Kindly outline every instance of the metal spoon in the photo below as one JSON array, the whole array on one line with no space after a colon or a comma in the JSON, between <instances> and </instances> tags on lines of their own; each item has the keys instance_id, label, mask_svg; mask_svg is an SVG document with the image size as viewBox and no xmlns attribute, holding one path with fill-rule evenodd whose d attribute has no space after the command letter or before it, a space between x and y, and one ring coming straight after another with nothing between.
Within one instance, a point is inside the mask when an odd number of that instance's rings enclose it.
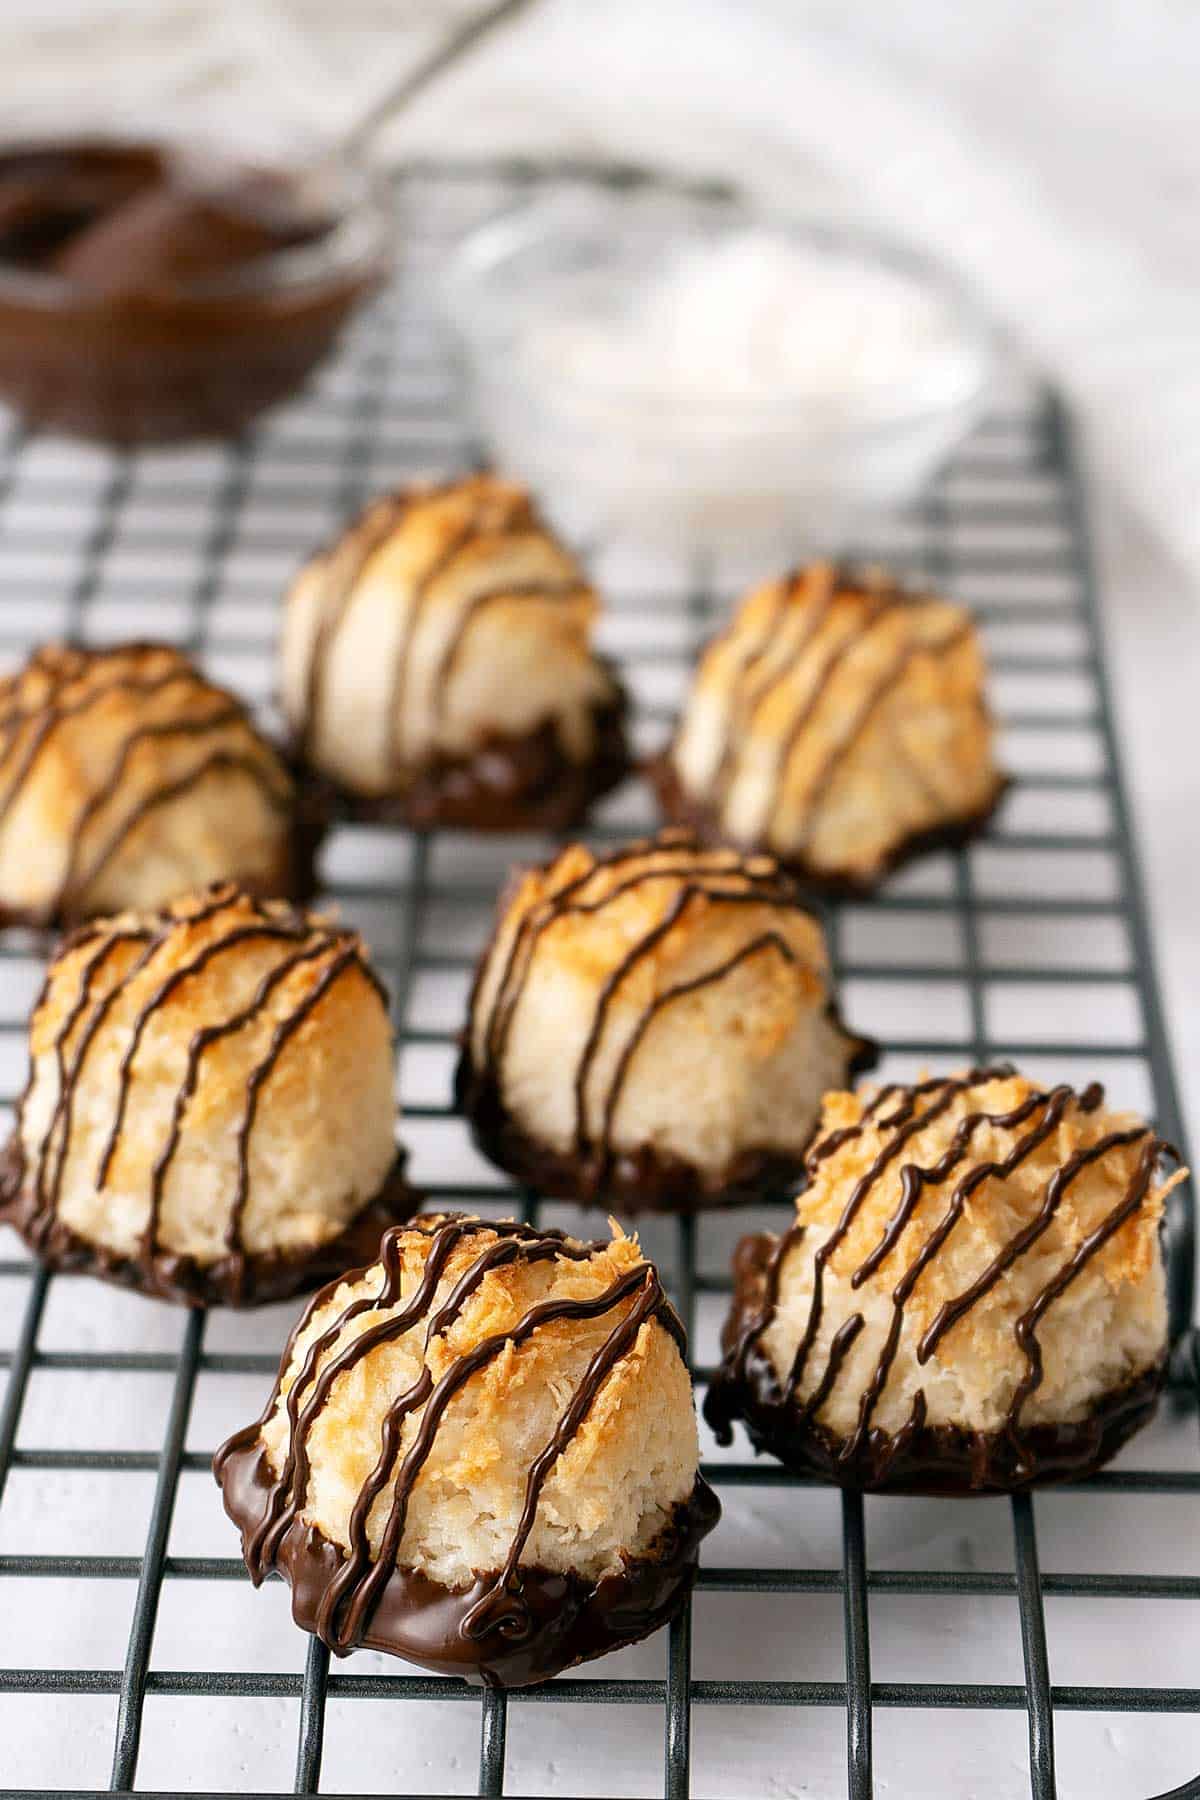
<instances>
[{"instance_id":1,"label":"metal spoon","mask_svg":"<svg viewBox=\"0 0 1200 1800\"><path fill-rule=\"evenodd\" d=\"M510 21L531 4L531 0L499 0L494 4L467 20L412 69L387 86L340 137L329 153L330 160L354 161L362 158L375 134L437 77L501 25Z\"/></svg>"}]
</instances>

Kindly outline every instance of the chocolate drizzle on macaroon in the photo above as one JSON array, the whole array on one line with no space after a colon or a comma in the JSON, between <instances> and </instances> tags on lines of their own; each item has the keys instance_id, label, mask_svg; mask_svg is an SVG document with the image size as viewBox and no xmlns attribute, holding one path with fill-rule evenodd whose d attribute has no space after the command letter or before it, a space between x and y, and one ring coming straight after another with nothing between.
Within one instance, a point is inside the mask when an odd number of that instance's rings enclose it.
<instances>
[{"instance_id":1,"label":"chocolate drizzle on macaroon","mask_svg":"<svg viewBox=\"0 0 1200 1800\"><path fill-rule=\"evenodd\" d=\"M425 828L448 826L482 830L567 829L628 773L627 697L611 666L598 656L591 659L604 672L603 691L588 710L592 749L583 759L570 753L553 718L517 735L484 728L470 752L415 748L407 741L414 679L429 679L431 717L435 733L444 725L452 682L461 667L473 628L492 607L520 602L576 602L591 592L582 573L557 549L525 490L483 476L397 491L374 501L333 545L313 559L315 623L307 655L300 706L292 724L298 758L312 774L315 792L353 817ZM407 605L388 671L385 710L385 775L367 788L322 771L321 738L328 698L328 675L358 592L374 561L405 530L442 501L466 502L464 515L445 535L430 534L423 556L406 576ZM483 539L497 558L523 542L554 548L562 572L541 578L501 575L470 594L436 653L429 677L417 669L419 640L443 583L453 583L477 556Z\"/></svg>"},{"instance_id":2,"label":"chocolate drizzle on macaroon","mask_svg":"<svg viewBox=\"0 0 1200 1800\"><path fill-rule=\"evenodd\" d=\"M696 686L721 692L724 714L715 748L705 757L712 773L698 788L687 781L688 743L698 729L686 712L672 744L649 768L665 815L714 842L741 842L769 850L805 881L832 893L859 893L874 887L886 873L921 850L959 843L983 826L1004 792L1005 781L985 766L983 788L971 774L975 797L960 805L932 780L939 758L922 761L894 719L886 727L887 758L920 800L920 821L885 841L869 866L831 862L814 841L838 783L917 661L934 665L970 643L975 633L969 617L936 596L907 589L878 567L858 571L830 563L813 563L750 595L702 655ZM755 830L746 830L735 787L745 790L745 751L753 744L756 770L769 756L770 774ZM987 733L987 711L979 688L962 710ZM938 635L925 634L921 620L946 614L946 623ZM879 665L876 639L896 638ZM935 712L927 699L916 702L915 718ZM907 621L907 629L895 632L897 616ZM831 698L839 680L846 692Z\"/></svg>"},{"instance_id":3,"label":"chocolate drizzle on macaroon","mask_svg":"<svg viewBox=\"0 0 1200 1800\"><path fill-rule=\"evenodd\" d=\"M274 1569L292 1585L294 1616L340 1656L364 1645L388 1651L442 1672L509 1687L541 1680L572 1664L641 1637L674 1615L691 1585L699 1542L716 1522L720 1507L701 1477L648 1553L594 1583L523 1563L545 1482L582 1427L608 1379L632 1349L645 1322L656 1321L686 1355L684 1331L652 1264L640 1261L593 1298L549 1298L533 1305L508 1329L488 1336L452 1360L437 1380L426 1364L415 1382L393 1398L384 1417L376 1462L358 1491L350 1516L348 1552L303 1519L312 1477L310 1435L337 1382L363 1365L372 1352L423 1325L424 1353L450 1330L490 1273L511 1264L562 1260L584 1263L606 1247L514 1222L452 1215L387 1231L379 1251L381 1281L377 1290L352 1300L311 1343L286 1397L288 1439L282 1466L273 1469L263 1449L262 1431L275 1412L300 1334L336 1291L336 1283L312 1300L285 1347L279 1377L260 1419L225 1442L213 1460L228 1512L241 1530L246 1565L256 1586ZM561 1323L610 1318L614 1322L561 1411L553 1430L527 1469L521 1514L502 1564L458 1591L400 1563L409 1503L453 1398L501 1357ZM428 1239L421 1281L402 1306L403 1248L415 1233ZM453 1252L480 1237L488 1240L438 1303L438 1292ZM369 1514L390 1486L391 1496L377 1553L373 1558L367 1534ZM399 1306L401 1310L359 1330L338 1350L343 1334L363 1315ZM419 1413L417 1428L404 1445L405 1422Z\"/></svg>"},{"instance_id":4,"label":"chocolate drizzle on macaroon","mask_svg":"<svg viewBox=\"0 0 1200 1800\"><path fill-rule=\"evenodd\" d=\"M1045 1375L1038 1329L1047 1312L1147 1200L1161 1158L1178 1154L1145 1123L1110 1131L1058 1161L1042 1190L1040 1205L961 1291L944 1300L916 1342L916 1361L926 1366L946 1336L972 1314L1049 1231L1070 1189L1084 1172L1120 1152L1141 1146L1119 1196L1015 1318L1012 1335L1025 1368L1009 1397L1001 1429L991 1432L928 1422L925 1391L917 1388L909 1416L898 1431L886 1431L873 1422L896 1357L909 1300L958 1227L973 1193L990 1179L1007 1179L1054 1137L1069 1114L1093 1114L1104 1105L1104 1089L1094 1082L1079 1093L1065 1083L1033 1091L1007 1111L970 1110L960 1119L944 1152L930 1163L903 1160L913 1140L976 1089L1016 1074L1009 1065L968 1070L965 1076L881 1087L856 1123L831 1132L813 1145L806 1160L808 1177L871 1128L885 1139L876 1156L850 1189L839 1217L813 1253L813 1282L807 1320L784 1381L762 1343L777 1319L784 1268L813 1228L801 1218L777 1239L765 1236L744 1239L735 1258L734 1300L723 1338L725 1359L706 1396L704 1414L722 1444L731 1442L733 1421L743 1419L756 1448L769 1450L798 1472L821 1474L847 1486L910 1491L1004 1491L1087 1474L1110 1456L1153 1412L1164 1369L1161 1360L1098 1401L1083 1421L1026 1423L1022 1415ZM840 1439L819 1417L867 1320L861 1311L849 1313L829 1342L823 1367L802 1394L822 1325L826 1271L884 1178L893 1169L900 1173L899 1202L873 1245L849 1275L851 1289L863 1288L898 1248L926 1189L950 1190L939 1218L891 1288L891 1323L862 1392L855 1429ZM972 1144L982 1132L1014 1133L1011 1149L998 1160L975 1158Z\"/></svg>"},{"instance_id":5,"label":"chocolate drizzle on macaroon","mask_svg":"<svg viewBox=\"0 0 1200 1800\"><path fill-rule=\"evenodd\" d=\"M627 982L679 925L705 909L750 907L785 916L806 913L793 882L772 858L705 849L691 834L675 829L589 860L589 866L522 914L486 1009L482 1056L477 1060L471 1045L492 949L480 963L469 1007L466 1040L456 1075L456 1102L488 1156L538 1190L592 1202L608 1198L629 1208L689 1209L701 1193L708 1204L739 1202L781 1189L802 1171L802 1157L783 1146L751 1145L716 1176L657 1147L618 1148L613 1136L619 1105L649 1030L667 1009L706 988L717 987L742 966L759 959L820 975L777 925L765 926L705 970L659 989L646 1001L613 1066L601 1104L599 1130L588 1127L589 1086L612 1007ZM586 1039L573 1076L574 1122L572 1143L566 1152L535 1142L508 1111L502 1097L503 1075L516 1015L543 939L561 920L599 915L636 889L663 882L677 883L677 891L659 920L638 935L598 985ZM869 1040L846 1035L841 1077L872 1066L877 1051ZM841 1022L831 1001L825 1015L840 1032ZM616 879L593 893L607 873Z\"/></svg>"},{"instance_id":6,"label":"chocolate drizzle on macaroon","mask_svg":"<svg viewBox=\"0 0 1200 1800\"><path fill-rule=\"evenodd\" d=\"M56 784L75 783L76 791L55 792L47 810L70 818L62 827L64 860L56 886L34 906L4 899L7 882L0 866L0 922L36 925L72 924L98 910L90 897L145 823L156 814L183 803L213 777L224 775L250 783L278 827L279 850L260 870L234 867L218 871L260 891L303 900L313 891L313 861L323 831L318 817L301 806L288 770L237 697L211 682L174 646L137 642L101 649L54 643L37 649L23 669L0 683L0 842L4 841L33 784L52 777L47 765L67 735L81 725L92 732L87 752L68 745ZM5 857L28 855L28 842L4 849ZM163 768L153 767L154 746L162 751ZM184 745L193 747L181 767L178 753ZM25 825L21 839L38 829L37 821Z\"/></svg>"},{"instance_id":7,"label":"chocolate drizzle on macaroon","mask_svg":"<svg viewBox=\"0 0 1200 1800\"><path fill-rule=\"evenodd\" d=\"M249 1251L242 1228L251 1194L251 1147L260 1098L283 1053L335 986L353 970L366 981L386 1015L387 997L357 935L277 903L260 901L227 882L200 898L154 915L125 915L84 925L64 941L48 971L31 1018L36 1022L69 956L79 956L78 986L52 1037L57 1096L35 1155L29 1155L23 1133L26 1112L39 1072L34 1057L0 1175L0 1219L12 1224L35 1252L56 1269L88 1271L147 1293L189 1304L248 1304L286 1297L348 1267L356 1252L369 1254L383 1226L412 1211L413 1197L403 1180L401 1153L380 1191L333 1237L301 1251ZM62 1215L63 1185L71 1155L75 1109L91 1051L130 984L149 972L181 933L227 916L230 922L184 960L170 963L133 1014L119 1069L110 1127L95 1169L94 1186L99 1194L108 1188L121 1149L138 1056L149 1028L175 1007L184 1021L195 1016L191 986L215 964L252 945L278 947L279 957L263 973L249 1002L223 1018L190 1031L183 1075L164 1120L162 1143L150 1171L148 1212L135 1251L123 1251L79 1233ZM312 973L294 1004L276 1018L263 1053L245 1070L241 1115L236 1132L236 1180L229 1198L223 1253L210 1263L172 1249L162 1239L162 1210L167 1181L188 1128L188 1115L210 1052L262 1021L280 989L301 969ZM114 962L128 949L135 953L113 981Z\"/></svg>"}]
</instances>

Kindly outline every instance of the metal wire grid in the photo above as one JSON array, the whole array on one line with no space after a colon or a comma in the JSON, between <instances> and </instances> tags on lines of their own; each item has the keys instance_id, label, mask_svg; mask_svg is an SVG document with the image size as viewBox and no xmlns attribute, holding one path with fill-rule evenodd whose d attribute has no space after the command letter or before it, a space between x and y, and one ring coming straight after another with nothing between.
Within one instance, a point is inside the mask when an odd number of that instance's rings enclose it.
<instances>
[{"instance_id":1,"label":"metal wire grid","mask_svg":"<svg viewBox=\"0 0 1200 1800\"><path fill-rule=\"evenodd\" d=\"M863 906L831 912L827 923L840 980L858 993L908 984L907 1017L952 976L965 995L965 1019L941 1033L887 1032L890 1068L1009 1054L1031 1067L1143 1069L1160 1129L1178 1141L1180 1123L1105 675L1084 514L1067 423L1053 395L1035 391L987 422L897 539L863 547L975 599L1000 688L1060 677L1077 688L1075 707L1003 706L1009 744L1025 741L1018 799L983 848L939 859ZM0 650L12 659L52 631L93 638L119 636L131 605L219 672L266 697L275 586L253 558L290 559L385 480L470 456L421 291L429 261L450 234L512 194L512 171L468 179L450 169L415 173L407 182L408 274L366 321L315 397L230 449L197 458L93 457L8 437L0 470ZM841 1568L706 1566L696 1593L781 1595L802 1630L806 1595L842 1595L845 1675L838 1681L693 1679L691 1612L670 1631L658 1679L567 1678L510 1699L517 1706L638 1704L663 1711L662 1793L675 1800L692 1792L692 1708L746 1705L796 1709L797 1757L803 1757L805 1709L844 1708L850 1800L873 1794L872 1722L875 1708L1020 1709L1028 1714L1028 1792L1053 1800L1055 1714L1075 1710L1200 1716L1200 1687L1051 1685L1044 1596L1200 1601L1200 1576L1040 1573L1034 1500L1011 1502L1012 1572L871 1567L861 1496L841 1496ZM303 1673L269 1673L233 1668L158 1671L150 1659L164 1584L243 1581L238 1557L167 1554L180 1476L207 1468L208 1452L185 1447L197 1382L207 1373L271 1378L274 1354L205 1348L213 1326L199 1313L184 1320L177 1348L45 1349L39 1340L55 1278L11 1255L0 1277L27 1278L28 1291L12 1348L0 1353L8 1381L0 1417L0 1498L13 1471L143 1472L155 1480L142 1554L0 1554L0 1580L137 1581L123 1668L0 1669L0 1694L116 1696L115 1742L109 1791L133 1792L147 1697L274 1697L298 1703L294 1793L319 1791L328 1700L433 1698L480 1706L479 1795L504 1793L509 1700L403 1671L331 1674L325 1647L310 1640ZM471 846L368 832L346 875L334 845L328 881L345 910L381 924L374 948L392 987L408 1134L450 1127L447 1103L404 1095L412 1057L449 1058L453 1029L421 1021L418 987L430 977L464 981L495 889L494 865ZM1024 1659L1023 1683L872 1681L869 1596L1015 1597ZM32 1377L156 1372L172 1379L165 1431L159 1448L40 1448L21 1432ZM668 677L677 687L727 603L702 570L661 592L623 587L616 567L607 579L628 677L645 700ZM1022 1038L1006 999L1043 989L1069 1008L1105 987L1136 994L1141 1024L1123 1038L1060 1030ZM685 1219L662 1226L655 1244L693 1339L700 1307L721 1305L729 1281L700 1250L705 1224ZM1180 1198L1171 1216L1175 1401L1191 1406L1200 1383L1192 1314L1194 1247L1190 1205ZM15 937L0 944L0 1039L8 1102L18 1086L23 1005L13 1000L36 946ZM1200 1456L1186 1468L1111 1468L1080 1485L1086 1491L1124 1495L1136 1531L1136 1496L1200 1494ZM431 1202L538 1213L538 1201L495 1180L423 1180ZM705 1468L725 1495L809 1486L744 1452ZM1112 930L1125 948L1107 963L1062 950L1067 935ZM616 841L631 829L619 800L592 835ZM671 705L643 704L640 723L658 737ZM1045 858L1079 862L1080 874L1054 886ZM1017 859L1015 877L995 879L994 857ZM928 1792L927 1776L909 1771L904 1792ZM1095 886L1095 858L1107 859L1111 887ZM578 1752L600 1762L602 1730ZM905 947L879 950L881 924ZM139 575L136 558L158 557L154 576ZM1055 953L1032 956L1041 928ZM430 925L456 921L446 946ZM1200 1777L1171 1792L1200 1796Z\"/></svg>"}]
</instances>

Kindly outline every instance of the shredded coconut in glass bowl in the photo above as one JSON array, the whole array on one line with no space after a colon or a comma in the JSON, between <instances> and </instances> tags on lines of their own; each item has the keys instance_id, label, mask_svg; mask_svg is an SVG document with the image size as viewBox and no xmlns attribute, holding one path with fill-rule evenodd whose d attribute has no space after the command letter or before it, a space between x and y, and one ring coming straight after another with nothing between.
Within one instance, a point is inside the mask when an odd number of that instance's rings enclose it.
<instances>
[{"instance_id":1,"label":"shredded coconut in glass bowl","mask_svg":"<svg viewBox=\"0 0 1200 1800\"><path fill-rule=\"evenodd\" d=\"M638 189L631 194L563 191L477 233L461 249L446 289L480 433L498 464L530 481L563 529L688 550L764 545L795 552L832 548L858 520L909 500L977 417L992 364L991 334L950 280L918 257L845 230L758 220L727 204Z\"/></svg>"}]
</instances>

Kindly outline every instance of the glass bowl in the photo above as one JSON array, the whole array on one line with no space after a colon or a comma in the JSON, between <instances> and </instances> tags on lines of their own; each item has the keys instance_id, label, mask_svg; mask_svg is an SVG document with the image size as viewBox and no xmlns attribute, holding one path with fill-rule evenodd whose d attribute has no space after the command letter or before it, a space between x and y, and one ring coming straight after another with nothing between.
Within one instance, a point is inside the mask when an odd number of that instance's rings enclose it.
<instances>
[{"instance_id":1,"label":"glass bowl","mask_svg":"<svg viewBox=\"0 0 1200 1800\"><path fill-rule=\"evenodd\" d=\"M14 170L17 189L44 168L59 180L63 169L96 170L191 164L205 173L247 174L257 182L274 182L320 216L320 234L212 272L108 291L29 261L0 261L0 394L29 425L120 446L235 436L265 409L292 396L332 348L353 311L386 277L391 265L393 223L386 194L368 172L355 165L326 160L313 167L265 162L256 152L90 131L85 135L40 136L0 146L0 174Z\"/></svg>"},{"instance_id":2,"label":"glass bowl","mask_svg":"<svg viewBox=\"0 0 1200 1800\"><path fill-rule=\"evenodd\" d=\"M610 538L679 551L809 553L839 549L864 519L910 501L978 417L994 366L993 332L956 283L922 256L859 230L757 216L735 203L651 185L612 190L574 184L554 188L481 228L459 246L443 284L444 299L478 436L497 465L528 480L559 527L578 540Z\"/></svg>"}]
</instances>

